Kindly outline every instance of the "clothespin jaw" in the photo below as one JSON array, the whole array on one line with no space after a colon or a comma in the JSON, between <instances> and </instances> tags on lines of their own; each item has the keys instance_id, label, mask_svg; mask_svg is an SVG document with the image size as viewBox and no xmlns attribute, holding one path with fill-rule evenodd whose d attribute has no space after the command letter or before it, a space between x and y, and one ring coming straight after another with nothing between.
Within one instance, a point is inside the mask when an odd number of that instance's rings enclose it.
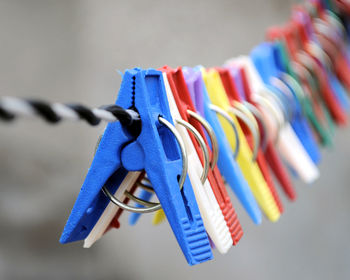
<instances>
[{"instance_id":1,"label":"clothespin jaw","mask_svg":"<svg viewBox=\"0 0 350 280\"><path fill-rule=\"evenodd\" d=\"M60 241L64 243L85 238L108 202L101 189L104 185L111 192L118 187L128 171L145 171L152 185L182 250L189 264L193 265L211 259L212 255L208 239L190 183L183 168L186 158L182 158L175 138L163 123L168 123L169 130L172 120L169 110L161 72L152 69L148 70L133 69L128 71L124 74L120 92L116 103L125 108L132 108L139 113L142 124L139 134L135 136L128 135L120 123L115 123L108 125L98 148L93 162ZM179 178L183 185L179 185Z\"/></svg>"}]
</instances>

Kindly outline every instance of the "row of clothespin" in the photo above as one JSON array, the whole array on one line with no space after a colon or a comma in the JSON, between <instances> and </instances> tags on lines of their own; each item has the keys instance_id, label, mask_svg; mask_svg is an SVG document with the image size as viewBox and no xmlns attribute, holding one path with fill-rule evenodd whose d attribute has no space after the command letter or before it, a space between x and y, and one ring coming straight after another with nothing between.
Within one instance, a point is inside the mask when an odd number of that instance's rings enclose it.
<instances>
[{"instance_id":1,"label":"row of clothespin","mask_svg":"<svg viewBox=\"0 0 350 280\"><path fill-rule=\"evenodd\" d=\"M84 246L88 248L109 230L120 226L119 219L125 210L132 211L129 222L134 225L142 213L155 212L154 224L167 219L189 265L201 263L213 258L212 251L213 247L224 254L241 239L243 232L227 188L231 189L253 222L260 225L263 215L273 223L279 219L284 209L277 188L277 184L291 201L296 200L296 193L290 178L290 174L307 183L313 183L319 176L318 165L321 159L320 146L332 146L334 127L346 124L349 109L350 75L349 13L350 5L345 1L310 0L305 3L294 7L289 21L286 25L270 28L267 32L267 41L254 48L249 55L230 59L221 67L207 68L200 66L171 68L166 66L156 70L133 69L125 71L116 104L133 112L141 120L132 126L116 122L108 125L99 143L91 166L60 240L63 244L84 239Z\"/></svg>"}]
</instances>

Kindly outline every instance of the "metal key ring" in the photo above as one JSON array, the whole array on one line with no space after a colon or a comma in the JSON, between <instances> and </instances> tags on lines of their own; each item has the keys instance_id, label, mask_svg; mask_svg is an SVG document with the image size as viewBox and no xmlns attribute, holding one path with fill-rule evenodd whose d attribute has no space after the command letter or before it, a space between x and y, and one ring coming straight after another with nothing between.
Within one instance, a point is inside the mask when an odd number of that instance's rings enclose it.
<instances>
[{"instance_id":1,"label":"metal key ring","mask_svg":"<svg viewBox=\"0 0 350 280\"><path fill-rule=\"evenodd\" d=\"M236 147L234 152L233 155L235 159L237 158L240 146L240 143L238 131L233 119L232 118L226 111L217 106L213 104L210 104L209 107L210 109L223 117L227 120L233 129L234 130Z\"/></svg>"},{"instance_id":2,"label":"metal key ring","mask_svg":"<svg viewBox=\"0 0 350 280\"><path fill-rule=\"evenodd\" d=\"M136 213L148 213L156 211L162 208L160 203L154 203L143 200L138 198L131 193L125 192L126 196L140 204L147 205L153 205L142 208L133 206L130 206L122 202L113 195L109 191L104 185L102 188L103 193L109 198L112 203L125 210ZM182 173L180 177L179 183L180 189L182 189L187 175L188 167L188 160L185 148L185 145L180 135L172 124L161 116L158 117L159 122L164 125L172 132L176 139L180 147L182 158Z\"/></svg>"},{"instance_id":3,"label":"metal key ring","mask_svg":"<svg viewBox=\"0 0 350 280\"><path fill-rule=\"evenodd\" d=\"M210 139L212 148L212 154L210 162L210 166L212 170L214 169L217 163L219 154L219 147L216 135L213 129L209 123L200 115L197 113L190 110L186 110L188 114L199 122L200 122L203 127L206 131Z\"/></svg>"},{"instance_id":4,"label":"metal key ring","mask_svg":"<svg viewBox=\"0 0 350 280\"><path fill-rule=\"evenodd\" d=\"M236 104L239 102L235 102L237 103L234 103L234 107L229 107L229 112L233 113L236 117L240 119L248 128L250 132L253 136L254 140L253 152L252 161L256 161L258 154L260 143L260 134L258 129L258 125L255 120L253 115L249 116L246 111L248 109L244 108L244 110L240 105ZM255 122L255 123L250 119L253 118ZM239 104L243 105L240 103L239 103ZM249 114L251 114L250 111Z\"/></svg>"},{"instance_id":5,"label":"metal key ring","mask_svg":"<svg viewBox=\"0 0 350 280\"><path fill-rule=\"evenodd\" d=\"M266 149L267 144L268 140L268 132L266 123L260 111L252 104L246 101L243 102L243 103L250 111L259 122L261 124L262 132L263 130L263 135L261 138L261 145L260 145L263 151L267 150Z\"/></svg>"},{"instance_id":6,"label":"metal key ring","mask_svg":"<svg viewBox=\"0 0 350 280\"><path fill-rule=\"evenodd\" d=\"M204 158L204 162L203 171L200 178L202 183L204 184L208 176L209 168L209 153L205 142L200 133L189 123L181 119L176 119L176 122L181 125L185 127L187 129L193 134L200 145L203 153Z\"/></svg>"}]
</instances>

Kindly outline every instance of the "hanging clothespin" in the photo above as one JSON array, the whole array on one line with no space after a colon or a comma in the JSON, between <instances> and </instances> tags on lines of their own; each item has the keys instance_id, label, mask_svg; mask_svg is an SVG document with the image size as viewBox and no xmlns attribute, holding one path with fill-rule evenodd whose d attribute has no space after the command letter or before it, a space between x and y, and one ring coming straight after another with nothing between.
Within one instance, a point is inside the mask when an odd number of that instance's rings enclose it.
<instances>
[{"instance_id":1,"label":"hanging clothespin","mask_svg":"<svg viewBox=\"0 0 350 280\"><path fill-rule=\"evenodd\" d=\"M350 62L346 52L350 53L346 46L345 35L344 28L334 14L327 13L323 19L317 18L313 19L314 32L315 32L319 45L314 44L312 49L313 53L322 52L323 56L327 57L327 63L324 68L327 72L330 82L332 88L336 98L344 110L348 112L350 108L350 101L345 86L350 91ZM299 11L294 13L301 16L297 17L300 21L307 15Z\"/></svg>"},{"instance_id":2,"label":"hanging clothespin","mask_svg":"<svg viewBox=\"0 0 350 280\"><path fill-rule=\"evenodd\" d=\"M284 166L274 146L272 139L268 135L268 131L266 127L266 136L265 134L266 142L266 147L264 153L266 159L270 167L288 198L293 201L296 199L296 193L294 189L290 178L287 171ZM254 105L259 111L262 115L261 109L256 102L254 102L251 86L248 81L248 75L246 70L244 66L241 66L240 69L239 74L242 85L242 89L246 89L244 90L247 101ZM262 119L264 120L263 114ZM267 127L266 122L265 125Z\"/></svg>"},{"instance_id":3,"label":"hanging clothespin","mask_svg":"<svg viewBox=\"0 0 350 280\"><path fill-rule=\"evenodd\" d=\"M205 187L211 188L211 193L213 193L215 197L214 201L216 206L221 212L221 216L223 216L232 239L233 245L237 244L243 234L243 232L230 198L228 194L220 173L217 167L218 151L218 145L216 136L210 124L198 114L194 105L182 72L182 68L172 69L168 67L165 67L161 69L166 75L169 82L173 97L176 103L177 108L181 118L188 123L192 125L202 138L208 150L212 150L210 157L209 168L207 173L208 183ZM192 133L191 136L192 143L203 166L205 165L202 151L200 146ZM219 250L219 247L215 239L209 234L215 245ZM206 137L206 133L210 137L211 149ZM221 231L222 226L218 224L217 226ZM203 127L206 131L205 135Z\"/></svg>"},{"instance_id":4,"label":"hanging clothespin","mask_svg":"<svg viewBox=\"0 0 350 280\"><path fill-rule=\"evenodd\" d=\"M230 114L237 129L239 137L240 148L238 153L237 160L242 171L259 205L269 220L274 222L278 220L280 216L280 213L266 182L256 162L253 161L253 155L242 130L234 114ZM224 88L220 79L219 73L215 69L203 70L202 73L206 88L213 104L228 112L229 112L230 105ZM238 144L234 141L235 137L232 133L231 127L227 125L227 124L224 120L220 119L226 135L233 149Z\"/></svg>"},{"instance_id":5,"label":"hanging clothespin","mask_svg":"<svg viewBox=\"0 0 350 280\"><path fill-rule=\"evenodd\" d=\"M276 94L282 98L287 98L289 104L293 104L293 110L290 121L293 128L310 157L316 164L319 163L321 156L316 140L312 134L311 129L303 115L302 108L296 95L296 93L290 86L290 84L284 82L286 78L283 75L285 69L281 69L281 59L279 65L275 60L279 58L278 49L273 43L263 43L256 47L255 47L251 53L252 58L257 68L257 69L265 83L275 88ZM280 68L278 70L278 64Z\"/></svg>"},{"instance_id":6,"label":"hanging clothespin","mask_svg":"<svg viewBox=\"0 0 350 280\"><path fill-rule=\"evenodd\" d=\"M252 87L253 96L252 97L262 111L266 122L268 126L268 130L279 152L289 167L296 171L297 175L306 183L311 183L317 179L319 175L319 171L308 155L296 134L288 121L286 113L283 113L284 107L280 100L275 96L273 88L263 82L251 58L247 56L242 56L234 60L234 61L244 65L249 82ZM227 64L231 64L229 60Z\"/></svg>"},{"instance_id":7,"label":"hanging clothespin","mask_svg":"<svg viewBox=\"0 0 350 280\"><path fill-rule=\"evenodd\" d=\"M305 54L312 58L308 63L309 68L312 63L312 69L317 77L320 84L320 89L323 97L335 121L339 124L345 124L347 118L345 112L336 98L336 95L331 85L329 78L329 72L327 72L327 67L324 61L324 53L319 52L315 52L319 43L318 43L311 21L307 16L305 12L301 8L297 9L295 7L295 14L299 15L293 18L298 20L291 21L290 28L295 30L298 35L297 38L301 41L302 47L303 52L297 56L303 55L300 61L303 62L308 59Z\"/></svg>"},{"instance_id":8,"label":"hanging clothespin","mask_svg":"<svg viewBox=\"0 0 350 280\"><path fill-rule=\"evenodd\" d=\"M295 33L295 29L289 25L283 29L275 27L270 28L267 33L267 38L274 41L283 39L286 44L283 44L283 41L279 41L278 45L280 49L284 45L288 47L290 56L293 60L289 63L286 55L287 51L286 49L283 51L284 55L284 66L296 81L301 84L303 93L297 95L303 109L304 113L308 118L318 135L320 140L324 145L328 145L332 143L332 135L327 126L333 127L333 123L329 117L328 108L326 102L324 102L323 98L319 98L320 87L318 87L316 78L318 77L314 69L307 66L305 59L300 59L300 53L299 49L302 48L303 44L308 38L310 32L301 32L299 33L304 34L299 37L304 39L296 39ZM298 90L295 91L297 94Z\"/></svg>"},{"instance_id":9,"label":"hanging clothespin","mask_svg":"<svg viewBox=\"0 0 350 280\"><path fill-rule=\"evenodd\" d=\"M217 116L220 112L216 110L210 100L202 78L200 67L195 68L197 69L184 68L183 70L187 85L197 110L208 122L212 127L217 138L219 148L218 151L218 166L224 178L233 191L244 208L255 224L260 224L262 219L262 215L248 184L243 175L235 159L233 150L232 150L224 132Z\"/></svg>"},{"instance_id":10,"label":"hanging clothespin","mask_svg":"<svg viewBox=\"0 0 350 280\"><path fill-rule=\"evenodd\" d=\"M224 68L217 68L217 70L220 75L221 80L226 92L229 101L232 107L231 108L240 110L241 107L241 113L248 111L251 115L256 124L256 128L258 131L258 137L260 138L260 134L265 134L267 133L259 129L259 125L257 120L252 111L251 112L252 107L248 107L243 102L241 96L246 96L245 88L241 88L241 94L238 93L238 90L234 82L234 78L231 74L229 70ZM254 152L254 145L257 145L256 161L267 184L271 192L281 214L283 211L283 206L280 198L277 192L274 184L265 158L261 146L257 143L253 143L255 142L250 131L250 129L247 129L246 124L239 119L242 129L251 148ZM263 139L259 139L261 144L262 140ZM255 109L254 105L250 105L254 107Z\"/></svg>"},{"instance_id":11,"label":"hanging clothespin","mask_svg":"<svg viewBox=\"0 0 350 280\"><path fill-rule=\"evenodd\" d=\"M133 69L125 72L116 104L126 108L131 108L139 114L140 123L133 135L119 123L111 123L107 127L96 152L95 156L84 183L61 237L60 242L66 243L83 239L88 235L94 225L100 217L110 199L120 207L133 211L150 212L162 208L165 212L170 225L187 261L191 266L211 259L212 255L210 245L187 173L187 159L182 140L173 126L165 91L162 73L153 69L147 70ZM118 188L129 171L142 171L144 169L160 202L147 208L137 208L123 204L112 195Z\"/></svg>"}]
</instances>

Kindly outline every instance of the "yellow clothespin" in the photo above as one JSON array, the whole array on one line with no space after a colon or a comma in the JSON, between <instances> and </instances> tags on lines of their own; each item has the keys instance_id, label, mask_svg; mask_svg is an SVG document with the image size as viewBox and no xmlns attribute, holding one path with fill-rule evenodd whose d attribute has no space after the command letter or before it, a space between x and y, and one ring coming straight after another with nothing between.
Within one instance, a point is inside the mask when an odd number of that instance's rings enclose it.
<instances>
[{"instance_id":1,"label":"yellow clothespin","mask_svg":"<svg viewBox=\"0 0 350 280\"><path fill-rule=\"evenodd\" d=\"M253 155L242 130L234 114L230 113L230 104L218 72L214 68L207 71L203 68L202 72L205 85L212 103L229 113L235 124L239 137L239 142L240 148L237 157L237 161L258 203L265 214L270 221L274 222L278 220L280 216L280 212L269 188L256 162L252 161ZM227 137L233 150L236 146L234 133L232 128L226 120L220 116L219 117L220 121Z\"/></svg>"},{"instance_id":2,"label":"yellow clothespin","mask_svg":"<svg viewBox=\"0 0 350 280\"><path fill-rule=\"evenodd\" d=\"M165 222L166 217L164 212L161 208L160 210L156 211L153 217L152 224L154 225L158 225L162 223L164 220Z\"/></svg>"}]
</instances>

